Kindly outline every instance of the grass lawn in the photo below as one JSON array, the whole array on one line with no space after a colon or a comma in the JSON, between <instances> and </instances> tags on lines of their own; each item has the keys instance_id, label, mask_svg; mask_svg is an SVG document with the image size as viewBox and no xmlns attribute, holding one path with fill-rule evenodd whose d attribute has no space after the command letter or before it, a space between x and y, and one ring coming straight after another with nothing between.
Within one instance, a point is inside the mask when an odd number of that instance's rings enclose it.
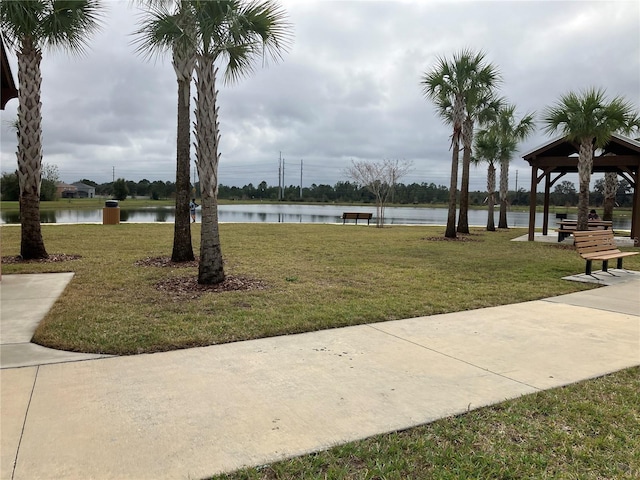
<instances>
[{"instance_id":1,"label":"grass lawn","mask_svg":"<svg viewBox=\"0 0 640 480\"><path fill-rule=\"evenodd\" d=\"M590 288L594 286L564 281L560 277L584 271L584 263L572 248L564 245L509 241L527 232L522 228L491 233L478 229L456 241L444 241L442 227L392 227L381 229L350 225L290 224L222 224L221 237L226 272L231 278L260 281L264 288L242 291L206 292L163 290L157 287L164 281L194 280L197 266L145 266L144 259L170 256L173 232L172 224L124 224L116 225L42 225L45 244L50 254L79 255L79 259L48 263L4 263L3 274L74 271L75 276L33 337L37 343L66 350L120 354L151 352L455 311L533 300ZM640 370L636 368L575 385L532 395L409 430L375 437L292 460L215 478L246 479L398 479L519 478L630 479L640 476ZM0 227L3 256L19 254L19 226ZM626 268L640 270L640 255L624 259ZM199 246L200 223L192 226L196 254Z\"/></svg>"},{"instance_id":2,"label":"grass lawn","mask_svg":"<svg viewBox=\"0 0 640 480\"><path fill-rule=\"evenodd\" d=\"M381 229L350 225L290 224L221 224L221 239L227 276L262 281L263 289L223 292L185 292L158 289L161 281L195 280L198 266L180 267L139 266L140 260L171 255L173 224L67 225L46 225L41 226L48 254L80 255L80 259L53 263L3 264L4 274L62 271L75 271L74 279L34 334L35 343L71 351L122 354L162 351L344 326L486 307L543 298L589 288L593 286L560 280L564 276L583 271L584 263L570 246L509 241L526 232L518 229L490 233L478 229L461 241L444 241L442 227L393 227ZM18 255L20 227L1 227L3 256ZM624 262L629 269L640 269L640 259L635 255ZM198 253L200 224L193 227L194 249Z\"/></svg>"}]
</instances>

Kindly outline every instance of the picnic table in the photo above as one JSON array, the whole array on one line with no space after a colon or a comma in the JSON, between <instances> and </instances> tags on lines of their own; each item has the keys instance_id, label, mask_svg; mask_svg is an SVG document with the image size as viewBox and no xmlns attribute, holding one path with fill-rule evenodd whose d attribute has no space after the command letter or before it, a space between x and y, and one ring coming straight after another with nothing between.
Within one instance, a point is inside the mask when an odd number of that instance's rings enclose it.
<instances>
[{"instance_id":1,"label":"picnic table","mask_svg":"<svg viewBox=\"0 0 640 480\"><path fill-rule=\"evenodd\" d=\"M563 241L567 237L571 235L576 231L577 227L577 220L562 219L558 222L559 228L555 230L558 232L558 242ZM588 231L605 230L612 229L612 221L596 220L588 220Z\"/></svg>"}]
</instances>

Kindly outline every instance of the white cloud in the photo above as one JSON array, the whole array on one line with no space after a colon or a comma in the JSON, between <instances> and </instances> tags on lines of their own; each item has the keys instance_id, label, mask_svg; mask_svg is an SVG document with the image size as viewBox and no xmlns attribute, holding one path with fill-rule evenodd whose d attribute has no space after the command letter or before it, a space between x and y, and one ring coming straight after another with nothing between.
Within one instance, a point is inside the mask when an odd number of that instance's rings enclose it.
<instances>
[{"instance_id":1,"label":"white cloud","mask_svg":"<svg viewBox=\"0 0 640 480\"><path fill-rule=\"evenodd\" d=\"M573 2L539 1L527 2L317 1L285 2L295 34L294 44L281 63L259 69L233 86L220 83L221 147L220 182L231 186L265 181L276 185L280 151L287 161L287 183L298 184L300 160L304 158L304 185L344 181L344 169L352 159L400 158L414 161L414 169L404 180L448 185L450 163L449 128L437 117L432 104L422 96L419 80L440 55L446 57L463 48L482 50L501 71L503 79L501 93L518 106L519 113L540 112L566 92L594 86L606 88L609 95L622 95L638 105L640 98L640 9L638 2L614 1ZM85 177L103 183L115 176L135 180L174 180L176 85L169 57L149 63L136 54L131 42L138 18L128 1L111 1L103 31L92 39L87 56L76 58L44 52L42 85L44 161L58 165L63 180L71 182ZM10 101L2 115L1 161L3 171L15 169L15 136L5 125L16 116L17 100ZM512 182L518 169L520 186L529 187L528 165L518 157L512 165ZM521 146L521 154L548 140L541 129ZM472 189L484 189L485 171L473 168ZM10 60L15 74L15 57Z\"/></svg>"}]
</instances>

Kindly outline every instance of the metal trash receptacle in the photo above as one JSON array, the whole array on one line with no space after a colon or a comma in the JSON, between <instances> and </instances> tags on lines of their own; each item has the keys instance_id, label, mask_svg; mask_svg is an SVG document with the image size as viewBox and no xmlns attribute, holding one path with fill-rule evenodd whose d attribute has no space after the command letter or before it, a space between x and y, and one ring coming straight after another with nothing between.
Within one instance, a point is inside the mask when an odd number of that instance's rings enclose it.
<instances>
[{"instance_id":1,"label":"metal trash receptacle","mask_svg":"<svg viewBox=\"0 0 640 480\"><path fill-rule=\"evenodd\" d=\"M107 200L103 209L103 225L112 225L120 223L120 210L117 200Z\"/></svg>"}]
</instances>

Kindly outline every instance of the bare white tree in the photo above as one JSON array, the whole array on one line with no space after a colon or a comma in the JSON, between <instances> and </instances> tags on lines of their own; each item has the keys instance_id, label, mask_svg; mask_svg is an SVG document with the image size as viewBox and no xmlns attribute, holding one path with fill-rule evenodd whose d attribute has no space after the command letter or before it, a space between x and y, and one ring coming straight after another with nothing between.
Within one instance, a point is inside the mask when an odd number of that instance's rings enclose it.
<instances>
[{"instance_id":1,"label":"bare white tree","mask_svg":"<svg viewBox=\"0 0 640 480\"><path fill-rule=\"evenodd\" d=\"M396 184L403 177L409 172L412 166L412 162L404 160L396 160L386 159L380 162L376 162L358 161L352 160L352 165L346 169L346 175L360 185L367 188L376 197L376 226L381 229L384 225L384 216L385 206L391 195Z\"/></svg>"}]
</instances>

